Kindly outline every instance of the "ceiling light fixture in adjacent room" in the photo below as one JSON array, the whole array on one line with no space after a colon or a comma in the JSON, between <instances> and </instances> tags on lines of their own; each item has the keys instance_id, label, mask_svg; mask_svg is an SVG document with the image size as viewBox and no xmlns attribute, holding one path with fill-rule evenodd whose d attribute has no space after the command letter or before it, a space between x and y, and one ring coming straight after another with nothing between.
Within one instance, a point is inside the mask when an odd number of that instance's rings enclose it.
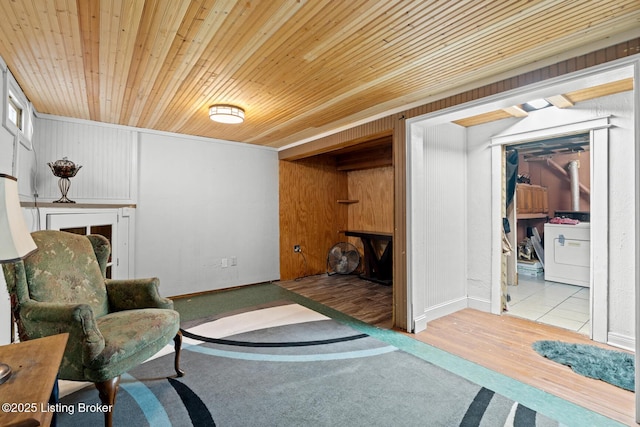
<instances>
[{"instance_id":1,"label":"ceiling light fixture in adjacent room","mask_svg":"<svg viewBox=\"0 0 640 427\"><path fill-rule=\"evenodd\" d=\"M526 102L526 106L528 106L530 111L531 110L538 110L550 106L550 103L545 99L540 98L542 99L537 99Z\"/></svg>"},{"instance_id":2,"label":"ceiling light fixture in adjacent room","mask_svg":"<svg viewBox=\"0 0 640 427\"><path fill-rule=\"evenodd\" d=\"M236 124L244 122L245 112L242 108L233 105L223 104L218 104L216 105L212 105L209 109L209 116L211 120L221 123L230 124Z\"/></svg>"}]
</instances>

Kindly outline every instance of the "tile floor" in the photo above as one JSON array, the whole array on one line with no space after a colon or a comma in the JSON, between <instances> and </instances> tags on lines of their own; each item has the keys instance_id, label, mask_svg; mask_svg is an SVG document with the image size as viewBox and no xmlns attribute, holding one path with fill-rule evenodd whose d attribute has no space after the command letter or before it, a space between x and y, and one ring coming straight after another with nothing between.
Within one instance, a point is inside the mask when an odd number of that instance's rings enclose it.
<instances>
[{"instance_id":1,"label":"tile floor","mask_svg":"<svg viewBox=\"0 0 640 427\"><path fill-rule=\"evenodd\" d=\"M543 276L532 277L519 274L519 282L517 286L509 286L508 291L511 297L508 314L575 331L590 336L589 288L553 282L545 281Z\"/></svg>"}]
</instances>

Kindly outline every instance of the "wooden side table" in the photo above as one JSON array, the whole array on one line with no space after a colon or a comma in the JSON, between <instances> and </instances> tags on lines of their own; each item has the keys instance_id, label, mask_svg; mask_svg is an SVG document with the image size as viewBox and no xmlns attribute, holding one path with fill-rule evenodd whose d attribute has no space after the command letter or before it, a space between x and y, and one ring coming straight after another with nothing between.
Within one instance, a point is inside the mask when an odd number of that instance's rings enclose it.
<instances>
[{"instance_id":1,"label":"wooden side table","mask_svg":"<svg viewBox=\"0 0 640 427\"><path fill-rule=\"evenodd\" d=\"M0 346L0 362L10 365L13 374L6 382L0 385L0 426L49 426L54 413L50 410L49 403L68 338L68 333L56 335L3 346Z\"/></svg>"}]
</instances>

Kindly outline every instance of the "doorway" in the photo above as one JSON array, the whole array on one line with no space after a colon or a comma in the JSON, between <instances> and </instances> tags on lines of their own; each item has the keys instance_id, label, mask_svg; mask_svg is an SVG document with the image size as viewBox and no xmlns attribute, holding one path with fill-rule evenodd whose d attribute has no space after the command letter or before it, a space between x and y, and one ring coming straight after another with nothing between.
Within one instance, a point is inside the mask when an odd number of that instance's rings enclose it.
<instances>
[{"instance_id":1,"label":"doorway","mask_svg":"<svg viewBox=\"0 0 640 427\"><path fill-rule=\"evenodd\" d=\"M583 133L505 146L505 161L506 179L516 183L507 186L507 191L512 188L513 206L507 207L507 216L510 226L509 241L514 249L508 265L506 314L574 331L591 337L590 313L591 299L589 286L591 269L590 264L590 185L591 181L590 158L590 133Z\"/></svg>"},{"instance_id":2,"label":"doorway","mask_svg":"<svg viewBox=\"0 0 640 427\"><path fill-rule=\"evenodd\" d=\"M591 331L588 335L593 339L600 342L607 342L608 311L609 249L608 243L609 233L609 167L608 156L609 134L608 129L610 125L608 116L579 122L568 121L560 125L546 128L535 128L515 133L509 130L492 138L493 174L499 175L502 168L501 161L504 156L504 147L535 141L543 141L567 135L577 137L583 134L588 134L590 143L589 154L590 180L589 235L588 266L594 266L587 271L588 277L582 285L588 284L589 294L589 315ZM509 257L504 254L494 254L494 261L503 264L507 274L498 277L498 284L494 289L501 299L503 310L507 304L508 294ZM494 196L493 223L497 230L503 227L503 218L507 215L506 208L502 203L502 199ZM505 192L504 179L494 180L493 192L496 196ZM511 223L516 222L512 217Z\"/></svg>"}]
</instances>

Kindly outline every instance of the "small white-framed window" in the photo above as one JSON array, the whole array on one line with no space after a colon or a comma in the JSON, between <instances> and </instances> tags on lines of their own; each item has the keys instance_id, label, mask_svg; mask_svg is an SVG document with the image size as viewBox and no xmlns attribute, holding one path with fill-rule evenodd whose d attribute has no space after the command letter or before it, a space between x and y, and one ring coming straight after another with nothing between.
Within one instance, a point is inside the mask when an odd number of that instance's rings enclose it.
<instances>
[{"instance_id":1,"label":"small white-framed window","mask_svg":"<svg viewBox=\"0 0 640 427\"><path fill-rule=\"evenodd\" d=\"M24 109L16 99L16 97L11 93L9 93L7 104L7 120L17 128L18 130L23 131L24 127L23 119Z\"/></svg>"},{"instance_id":2,"label":"small white-framed window","mask_svg":"<svg viewBox=\"0 0 640 427\"><path fill-rule=\"evenodd\" d=\"M31 107L17 82L10 72L6 69L4 83L4 113L2 118L4 127L15 136L19 138L20 142L29 150L31 146L32 129L31 116Z\"/></svg>"}]
</instances>

